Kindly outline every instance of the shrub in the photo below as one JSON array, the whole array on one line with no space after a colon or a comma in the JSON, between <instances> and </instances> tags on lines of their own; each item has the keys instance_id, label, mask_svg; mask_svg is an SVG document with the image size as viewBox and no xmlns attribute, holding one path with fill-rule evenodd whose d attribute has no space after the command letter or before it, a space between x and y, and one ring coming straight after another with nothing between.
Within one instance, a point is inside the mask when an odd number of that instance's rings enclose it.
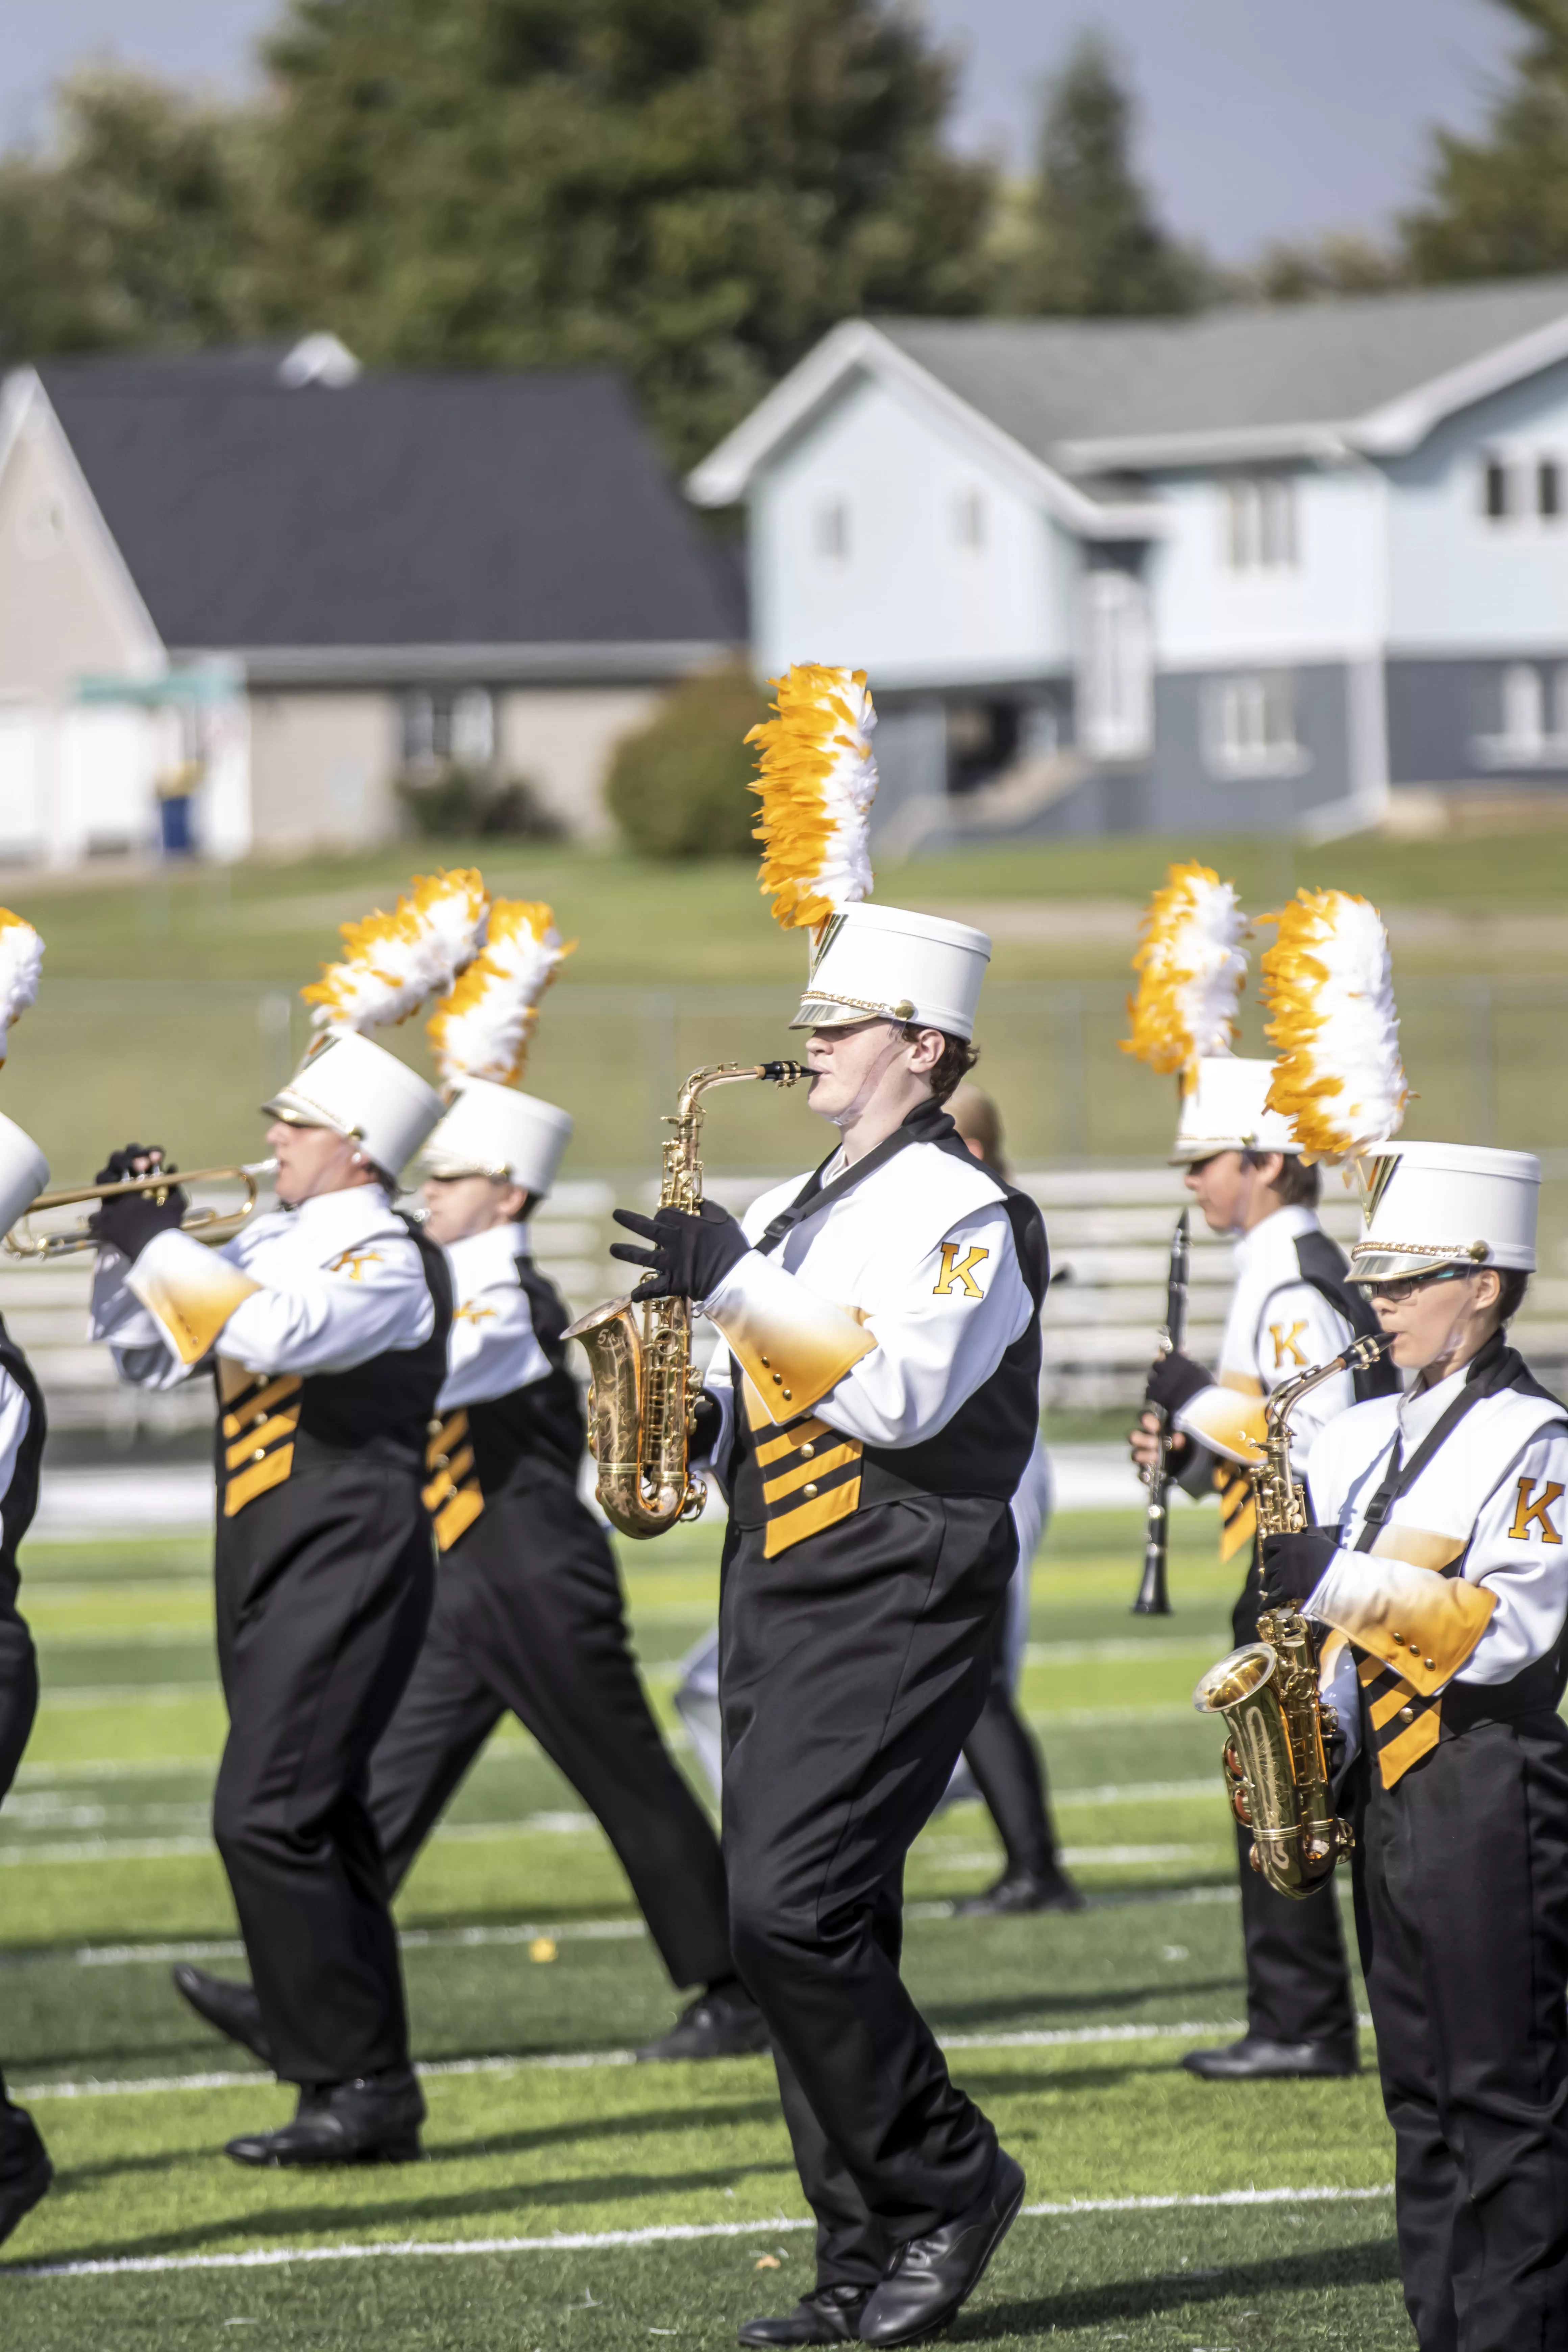
<instances>
[{"instance_id":1,"label":"shrub","mask_svg":"<svg viewBox=\"0 0 1568 2352\"><path fill-rule=\"evenodd\" d=\"M662 858L751 856L757 852L752 831L759 804L748 785L755 769L755 751L743 741L748 730L769 714L766 700L748 672L737 666L691 677L674 688L647 725L622 739L616 751L606 785L607 804L626 843L643 856Z\"/></svg>"},{"instance_id":2,"label":"shrub","mask_svg":"<svg viewBox=\"0 0 1568 2352\"><path fill-rule=\"evenodd\" d=\"M502 835L541 840L559 838L560 822L542 803L536 789L526 777L499 780L488 772L455 763L431 773L404 774L395 781L396 796L415 833L424 838L439 839Z\"/></svg>"}]
</instances>

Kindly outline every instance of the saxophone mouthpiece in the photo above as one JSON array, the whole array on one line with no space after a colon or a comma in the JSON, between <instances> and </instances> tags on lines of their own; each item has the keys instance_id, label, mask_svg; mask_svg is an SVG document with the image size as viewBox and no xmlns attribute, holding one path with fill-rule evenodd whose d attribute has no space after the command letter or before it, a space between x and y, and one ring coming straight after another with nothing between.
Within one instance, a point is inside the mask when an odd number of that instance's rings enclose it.
<instances>
[{"instance_id":1,"label":"saxophone mouthpiece","mask_svg":"<svg viewBox=\"0 0 1568 2352\"><path fill-rule=\"evenodd\" d=\"M790 1060L774 1060L766 1062L760 1066L757 1074L760 1078L784 1087L793 1087L800 1077L805 1075L805 1066L797 1062Z\"/></svg>"}]
</instances>

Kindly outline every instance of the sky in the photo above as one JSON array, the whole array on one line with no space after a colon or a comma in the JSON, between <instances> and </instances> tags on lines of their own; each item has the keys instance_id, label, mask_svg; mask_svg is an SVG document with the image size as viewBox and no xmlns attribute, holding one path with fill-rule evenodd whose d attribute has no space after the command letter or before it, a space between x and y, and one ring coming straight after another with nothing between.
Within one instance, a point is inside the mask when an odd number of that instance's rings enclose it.
<instances>
[{"instance_id":1,"label":"sky","mask_svg":"<svg viewBox=\"0 0 1568 2352\"><path fill-rule=\"evenodd\" d=\"M1083 26L1099 27L1117 44L1142 105L1142 165L1170 226L1230 261L1270 243L1355 226L1375 231L1417 193L1434 121L1466 130L1478 124L1516 37L1516 23L1489 0L918 0L931 25L964 60L955 135L963 145L1028 160L1039 85ZM175 79L237 92L248 83L253 40L277 13L277 0L5 0L0 59L0 146L25 143L46 132L50 86L77 62L110 57Z\"/></svg>"}]
</instances>

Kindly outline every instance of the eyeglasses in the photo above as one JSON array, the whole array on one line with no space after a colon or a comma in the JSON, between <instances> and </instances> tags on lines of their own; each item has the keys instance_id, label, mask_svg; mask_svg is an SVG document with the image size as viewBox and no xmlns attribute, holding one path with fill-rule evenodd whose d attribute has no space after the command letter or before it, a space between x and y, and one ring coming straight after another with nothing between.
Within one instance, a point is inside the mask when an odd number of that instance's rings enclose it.
<instances>
[{"instance_id":1,"label":"eyeglasses","mask_svg":"<svg viewBox=\"0 0 1568 2352\"><path fill-rule=\"evenodd\" d=\"M1361 1285L1373 1302L1384 1300L1395 1305L1404 1303L1424 1288L1439 1283L1468 1278L1473 1268L1449 1265L1420 1275L1389 1281L1367 1282Z\"/></svg>"}]
</instances>

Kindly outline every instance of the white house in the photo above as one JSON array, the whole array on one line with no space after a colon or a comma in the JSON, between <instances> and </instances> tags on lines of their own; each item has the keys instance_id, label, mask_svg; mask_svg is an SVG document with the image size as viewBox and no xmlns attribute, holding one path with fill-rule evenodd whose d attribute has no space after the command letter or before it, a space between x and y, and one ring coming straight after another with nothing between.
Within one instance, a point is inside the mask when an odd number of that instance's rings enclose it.
<instances>
[{"instance_id":1,"label":"white house","mask_svg":"<svg viewBox=\"0 0 1568 2352\"><path fill-rule=\"evenodd\" d=\"M609 829L600 791L613 745L681 674L734 654L744 634L741 591L666 473L621 379L601 369L438 374L363 373L335 338L315 335L289 351L58 360L15 371L0 388L0 856L69 865L91 854L142 849L158 836L160 794L188 801L197 847L217 857L370 843L398 829L397 778L435 775L447 761L526 782L562 831L592 837Z\"/></svg>"},{"instance_id":2,"label":"white house","mask_svg":"<svg viewBox=\"0 0 1568 2352\"><path fill-rule=\"evenodd\" d=\"M883 714L881 824L909 845L957 833L1297 828L1321 836L1378 821L1396 796L1568 787L1568 278L1547 278L1157 321L848 321L831 332L695 472L687 487L700 503L749 508L753 649L763 675L797 657L866 667Z\"/></svg>"}]
</instances>

